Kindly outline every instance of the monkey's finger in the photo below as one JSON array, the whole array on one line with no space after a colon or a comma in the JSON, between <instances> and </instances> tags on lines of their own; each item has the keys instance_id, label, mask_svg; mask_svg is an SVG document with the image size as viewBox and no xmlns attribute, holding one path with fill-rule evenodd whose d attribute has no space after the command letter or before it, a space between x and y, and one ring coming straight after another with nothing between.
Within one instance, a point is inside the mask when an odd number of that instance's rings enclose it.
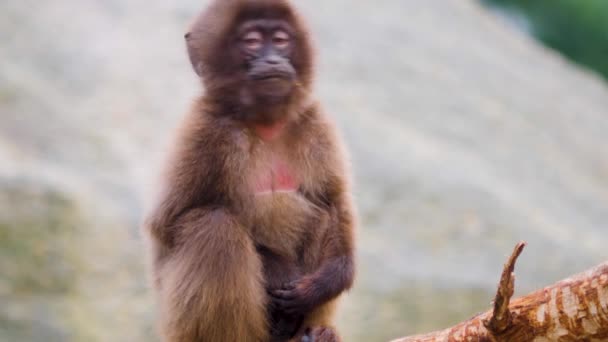
<instances>
[{"instance_id":1,"label":"monkey's finger","mask_svg":"<svg viewBox=\"0 0 608 342\"><path fill-rule=\"evenodd\" d=\"M297 285L296 282L291 282L293 283L286 283L282 285L281 289L284 290L292 290L296 289Z\"/></svg>"},{"instance_id":2,"label":"monkey's finger","mask_svg":"<svg viewBox=\"0 0 608 342\"><path fill-rule=\"evenodd\" d=\"M287 300L275 299L273 302L282 313L287 314L289 315L298 313L300 311L298 303L292 300Z\"/></svg>"},{"instance_id":3,"label":"monkey's finger","mask_svg":"<svg viewBox=\"0 0 608 342\"><path fill-rule=\"evenodd\" d=\"M281 288L279 289L274 288L276 289L268 289L267 288L266 293L272 297L281 298L291 298L297 296L297 295L296 291ZM289 293L294 292L293 295Z\"/></svg>"},{"instance_id":4,"label":"monkey's finger","mask_svg":"<svg viewBox=\"0 0 608 342\"><path fill-rule=\"evenodd\" d=\"M285 290L276 290L271 293L271 294L273 297L281 299L293 299L297 297L298 297L298 295L295 291Z\"/></svg>"}]
</instances>

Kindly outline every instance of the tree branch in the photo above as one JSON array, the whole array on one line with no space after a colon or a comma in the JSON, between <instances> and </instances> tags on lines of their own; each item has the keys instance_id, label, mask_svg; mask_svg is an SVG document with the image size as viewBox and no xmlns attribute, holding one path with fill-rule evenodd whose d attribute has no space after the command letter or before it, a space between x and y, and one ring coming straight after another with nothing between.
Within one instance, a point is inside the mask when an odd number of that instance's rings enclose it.
<instances>
[{"instance_id":1,"label":"tree branch","mask_svg":"<svg viewBox=\"0 0 608 342\"><path fill-rule=\"evenodd\" d=\"M514 269L517 259L521 254L527 243L521 242L515 246L515 248L511 256L505 265L503 271L497 292L494 302L494 309L492 317L489 321L483 321L485 327L495 335L503 333L508 328L512 321L512 318L509 309L510 300L514 293L514 284L515 280Z\"/></svg>"},{"instance_id":2,"label":"tree branch","mask_svg":"<svg viewBox=\"0 0 608 342\"><path fill-rule=\"evenodd\" d=\"M595 341L608 340L608 261L595 268L510 302L514 292L514 267L517 259L525 247L525 243L519 243L505 265L494 302L494 309L474 317L451 328L428 334L401 338L391 342L414 342L505 341L514 342L535 341L539 342L560 341Z\"/></svg>"}]
</instances>

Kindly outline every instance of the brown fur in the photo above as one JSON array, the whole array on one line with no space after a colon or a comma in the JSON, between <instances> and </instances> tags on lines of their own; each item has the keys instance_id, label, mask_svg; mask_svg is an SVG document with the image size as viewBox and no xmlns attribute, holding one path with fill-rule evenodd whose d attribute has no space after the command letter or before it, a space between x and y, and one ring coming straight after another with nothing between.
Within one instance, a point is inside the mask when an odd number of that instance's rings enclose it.
<instances>
[{"instance_id":1,"label":"brown fur","mask_svg":"<svg viewBox=\"0 0 608 342\"><path fill-rule=\"evenodd\" d=\"M354 222L344 155L332 125L309 96L312 84L312 52L307 31L296 13L286 0L217 0L197 20L187 38L192 64L205 85L206 93L197 100L182 126L165 177L164 190L157 205L147 218L145 228L149 237L154 279L161 308L161 332L166 342L219 341L285 341L270 333L281 326L276 320L300 327L294 340L324 342L339 341L333 326L335 299L353 284ZM243 103L242 93L247 91L248 82L234 71L235 60L229 56L231 31L245 19L275 17L288 21L297 31L297 48L292 62L298 74L298 87L284 104L262 109L258 104ZM300 182L296 192L274 192L260 195L251 190L275 159L282 160ZM264 141L256 135L245 115L255 115L260 110L277 111L277 118L286 118L286 125L280 137L272 141ZM269 306L282 302L295 312L274 311L269 317ZM276 302L277 290L282 294L283 301Z\"/></svg>"}]
</instances>

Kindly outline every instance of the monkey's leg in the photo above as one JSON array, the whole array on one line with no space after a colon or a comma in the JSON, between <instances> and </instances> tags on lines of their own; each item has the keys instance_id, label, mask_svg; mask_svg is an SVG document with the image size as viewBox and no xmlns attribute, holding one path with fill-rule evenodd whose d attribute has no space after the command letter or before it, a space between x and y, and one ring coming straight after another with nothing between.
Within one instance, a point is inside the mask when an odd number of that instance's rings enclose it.
<instances>
[{"instance_id":1,"label":"monkey's leg","mask_svg":"<svg viewBox=\"0 0 608 342\"><path fill-rule=\"evenodd\" d=\"M219 209L215 210L196 209L189 212L179 219L175 227L176 245L173 251L161 266L160 273L161 315L162 329L166 342L210 342L214 341L237 342L265 342L268 338L268 328L266 320L266 296L263 284L262 264L253 244L246 231L227 211Z\"/></svg>"}]
</instances>

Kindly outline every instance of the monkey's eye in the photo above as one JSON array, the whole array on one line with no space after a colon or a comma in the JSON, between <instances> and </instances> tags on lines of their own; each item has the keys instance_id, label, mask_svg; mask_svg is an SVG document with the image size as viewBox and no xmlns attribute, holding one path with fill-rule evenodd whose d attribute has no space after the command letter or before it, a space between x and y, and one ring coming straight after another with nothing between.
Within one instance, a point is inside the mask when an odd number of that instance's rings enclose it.
<instances>
[{"instance_id":1,"label":"monkey's eye","mask_svg":"<svg viewBox=\"0 0 608 342\"><path fill-rule=\"evenodd\" d=\"M276 31L272 37L272 41L274 46L279 49L283 49L288 47L290 43L290 38L289 34L284 31Z\"/></svg>"},{"instance_id":2,"label":"monkey's eye","mask_svg":"<svg viewBox=\"0 0 608 342\"><path fill-rule=\"evenodd\" d=\"M244 35L242 39L243 42L246 48L253 51L258 50L262 47L263 43L263 36L260 32L256 31L251 31Z\"/></svg>"}]
</instances>

